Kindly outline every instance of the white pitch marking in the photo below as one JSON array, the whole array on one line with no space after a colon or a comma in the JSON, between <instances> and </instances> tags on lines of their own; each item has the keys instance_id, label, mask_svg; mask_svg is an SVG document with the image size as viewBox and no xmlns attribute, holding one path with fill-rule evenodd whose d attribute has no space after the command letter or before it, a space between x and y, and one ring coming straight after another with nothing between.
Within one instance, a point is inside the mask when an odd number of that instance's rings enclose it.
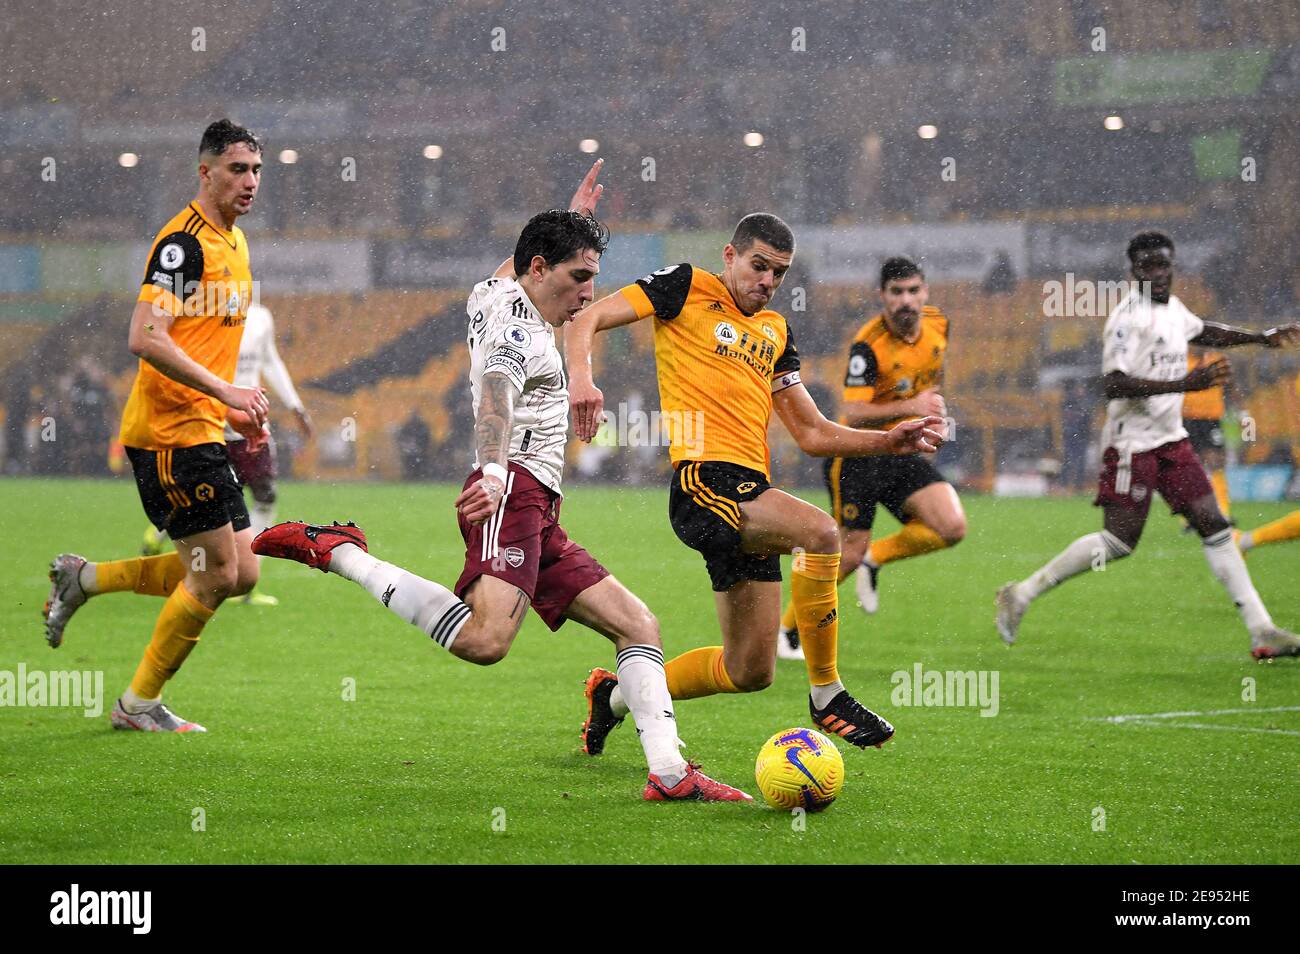
<instances>
[{"instance_id":1,"label":"white pitch marking","mask_svg":"<svg viewBox=\"0 0 1300 954\"><path fill-rule=\"evenodd\" d=\"M1201 717L1253 713L1284 712L1300 711L1300 706L1282 706L1280 707L1260 707L1199 711L1169 712L1161 713L1120 715L1104 717L1094 717L1089 721L1102 721L1116 724L1134 721L1141 721L1193 717Z\"/></svg>"},{"instance_id":2,"label":"white pitch marking","mask_svg":"<svg viewBox=\"0 0 1300 954\"><path fill-rule=\"evenodd\" d=\"M1169 722L1152 721L1145 722L1139 721L1133 724L1152 727L1181 728L1241 732L1249 732L1271 734L1281 734L1300 737L1300 731L1269 728L1250 727L1199 723Z\"/></svg>"}]
</instances>

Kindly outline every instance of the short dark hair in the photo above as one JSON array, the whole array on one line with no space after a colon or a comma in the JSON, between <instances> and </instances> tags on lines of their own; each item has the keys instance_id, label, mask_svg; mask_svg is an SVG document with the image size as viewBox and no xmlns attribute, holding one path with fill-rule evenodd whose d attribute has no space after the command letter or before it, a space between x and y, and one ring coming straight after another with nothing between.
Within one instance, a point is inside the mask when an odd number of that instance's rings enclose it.
<instances>
[{"instance_id":1,"label":"short dark hair","mask_svg":"<svg viewBox=\"0 0 1300 954\"><path fill-rule=\"evenodd\" d=\"M1127 256L1131 264L1135 263L1138 255L1142 252L1154 249L1167 248L1172 256L1174 252L1174 243L1168 235L1159 231L1151 230L1141 232L1132 237L1127 248Z\"/></svg>"},{"instance_id":2,"label":"short dark hair","mask_svg":"<svg viewBox=\"0 0 1300 954\"><path fill-rule=\"evenodd\" d=\"M534 256L541 255L549 267L555 267L581 251L589 249L600 255L608 248L609 230L591 215L569 210L550 210L533 216L521 232L514 251L513 262L516 275L523 275L528 271Z\"/></svg>"},{"instance_id":3,"label":"short dark hair","mask_svg":"<svg viewBox=\"0 0 1300 954\"><path fill-rule=\"evenodd\" d=\"M207 154L221 156L230 145L244 141L253 151L263 152L263 144L256 135L246 128L238 125L226 117L212 123L206 128L201 139L199 151L200 156Z\"/></svg>"},{"instance_id":4,"label":"short dark hair","mask_svg":"<svg viewBox=\"0 0 1300 954\"><path fill-rule=\"evenodd\" d=\"M792 230L780 217L769 213L752 213L743 217L737 225L730 240L730 244L739 252L745 251L757 241L762 241L777 251L783 253L794 253L795 241Z\"/></svg>"},{"instance_id":5,"label":"short dark hair","mask_svg":"<svg viewBox=\"0 0 1300 954\"><path fill-rule=\"evenodd\" d=\"M900 256L886 258L881 267L880 276L880 288L884 289L890 281L908 278L916 275L924 279L924 272L913 260Z\"/></svg>"}]
</instances>

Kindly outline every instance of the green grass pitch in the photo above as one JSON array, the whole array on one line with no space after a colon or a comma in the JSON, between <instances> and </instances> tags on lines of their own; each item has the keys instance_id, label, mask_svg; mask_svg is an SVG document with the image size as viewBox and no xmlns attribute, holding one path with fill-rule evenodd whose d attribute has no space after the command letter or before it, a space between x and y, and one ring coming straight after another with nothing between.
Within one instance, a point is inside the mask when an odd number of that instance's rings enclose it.
<instances>
[{"instance_id":1,"label":"green grass pitch","mask_svg":"<svg viewBox=\"0 0 1300 954\"><path fill-rule=\"evenodd\" d=\"M879 752L841 746L849 772L840 801L805 824L759 805L646 804L639 800L645 769L631 722L615 732L603 758L578 752L583 677L592 666L613 664L609 643L572 623L553 635L531 615L508 659L480 669L455 660L347 582L287 563L267 562L263 586L283 601L277 609L224 606L165 697L179 712L208 726L205 737L159 737L109 731L107 708L128 681L152 628L159 600L122 594L101 597L79 612L57 653L44 645L39 617L49 557L65 549L98 559L134 554L145 524L130 482L5 480L0 485L7 544L0 553L0 668L103 670L106 714L92 720L73 708L0 708L0 856L7 862L99 863L188 862L770 862L1283 863L1300 861L1300 834L1292 819L1300 762L1300 664L1251 662L1246 636L1198 549L1157 501L1144 543L1128 562L1074 581L1039 602L1026 617L1019 646L1005 649L992 629L993 595L999 583L1024 575L1100 520L1085 500L966 500L972 531L955 550L889 566L882 574L882 612L868 620L843 588L840 665L847 686L897 724L897 738ZM666 490L572 487L564 525L658 613L668 655L718 641L713 605L701 559L678 543L666 521ZM457 576L462 551L447 486L285 484L280 491L282 517L357 519L379 555L448 584ZM753 790L754 755L770 733L808 722L804 667L781 661L774 686L762 693L681 702L676 709L688 754L717 777ZM890 675L919 663L927 670L997 670L1001 697L996 718L969 708L893 706ZM1300 543L1257 550L1248 562L1277 622L1300 628ZM1237 516L1245 527L1281 515L1285 505L1240 505ZM1200 714L1114 725L1102 717L1171 712ZM355 701L344 701L345 680L355 680Z\"/></svg>"}]
</instances>

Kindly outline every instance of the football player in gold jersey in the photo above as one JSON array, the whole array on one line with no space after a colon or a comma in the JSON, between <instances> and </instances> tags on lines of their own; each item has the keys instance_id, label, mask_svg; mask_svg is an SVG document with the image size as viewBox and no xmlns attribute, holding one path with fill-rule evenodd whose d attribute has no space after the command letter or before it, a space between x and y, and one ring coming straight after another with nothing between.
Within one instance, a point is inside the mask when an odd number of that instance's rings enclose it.
<instances>
[{"instance_id":1,"label":"football player in gold jersey","mask_svg":"<svg viewBox=\"0 0 1300 954\"><path fill-rule=\"evenodd\" d=\"M712 584L724 645L694 649L668 662L665 672L674 699L760 690L772 683L781 593L780 553L794 553L792 587L795 610L805 641L814 724L860 747L881 745L893 735L894 727L850 696L837 672L839 535L834 520L813 505L770 486L767 430L773 408L804 452L824 456L933 452L940 440L937 416L905 422L887 432L852 429L825 419L800 381L799 360L787 319L766 307L789 270L796 248L790 228L775 215L756 213L743 218L723 251L724 269L717 275L684 263L663 268L590 306L566 330L571 406L578 438L591 441L602 419L603 394L593 383L590 356L593 333L653 317L656 359L663 418L669 422L673 473L669 505L671 526L686 545L702 553ZM588 732L608 732L629 709L611 673L605 680L588 679Z\"/></svg>"},{"instance_id":2,"label":"football player in gold jersey","mask_svg":"<svg viewBox=\"0 0 1300 954\"><path fill-rule=\"evenodd\" d=\"M877 576L882 565L955 545L965 537L967 519L955 490L921 454L902 456L828 459L824 467L832 514L841 530L841 580L856 570L856 591L863 610L873 614L878 608ZM854 427L890 427L901 420L929 415L946 417L946 405L940 390L949 337L949 321L939 309L928 304L928 288L922 271L910 258L891 257L882 264L879 288L883 311L862 325L850 348L843 393L841 423ZM783 614L777 652L784 658L803 658L792 604ZM872 529L878 503L904 524L897 533L872 541Z\"/></svg>"},{"instance_id":3,"label":"football player in gold jersey","mask_svg":"<svg viewBox=\"0 0 1300 954\"><path fill-rule=\"evenodd\" d=\"M203 627L225 598L249 592L257 582L258 566L250 547L252 532L241 489L229 465L223 433L227 419L253 442L263 438L269 405L261 389L232 384L246 314L254 295L246 239L234 222L251 210L260 182L263 148L253 133L225 119L208 126L200 140L198 196L159 231L151 249L129 330L129 348L141 361L123 416L120 438L130 459L146 515L157 528L167 530L177 549L170 554L94 563L73 554L61 554L50 564L51 592L45 608L47 640L54 649L61 645L68 620L92 595L121 591L164 597L165 601L137 672L110 715L113 728L146 731L205 731L201 725L179 718L161 702L162 689L196 645Z\"/></svg>"}]
</instances>

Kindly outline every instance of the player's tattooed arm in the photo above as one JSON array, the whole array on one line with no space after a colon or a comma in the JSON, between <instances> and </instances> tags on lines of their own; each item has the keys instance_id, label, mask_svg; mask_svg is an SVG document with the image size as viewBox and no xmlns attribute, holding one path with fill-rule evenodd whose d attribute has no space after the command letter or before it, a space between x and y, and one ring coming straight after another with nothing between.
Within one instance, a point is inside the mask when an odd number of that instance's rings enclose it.
<instances>
[{"instance_id":1,"label":"player's tattooed arm","mask_svg":"<svg viewBox=\"0 0 1300 954\"><path fill-rule=\"evenodd\" d=\"M516 391L514 383L504 375L490 372L483 375L479 407L474 429L477 454L480 465L486 470L494 466L504 472L507 467L513 421L513 408ZM504 493L504 484L498 476L486 473L483 477L461 493L454 503L458 510L471 524L481 523L495 513Z\"/></svg>"},{"instance_id":2,"label":"player's tattooed arm","mask_svg":"<svg viewBox=\"0 0 1300 954\"><path fill-rule=\"evenodd\" d=\"M475 424L476 447L480 464L496 463L504 468L508 460L510 437L513 421L513 408L515 396L515 388L512 382L503 375L489 372L483 375L480 402Z\"/></svg>"},{"instance_id":3,"label":"player's tattooed arm","mask_svg":"<svg viewBox=\"0 0 1300 954\"><path fill-rule=\"evenodd\" d=\"M1232 347L1251 344L1256 344L1275 348L1300 346L1300 324L1289 324L1269 329L1263 332L1255 332L1247 329L1211 322L1205 322L1201 333L1189 343L1210 347Z\"/></svg>"}]
</instances>

